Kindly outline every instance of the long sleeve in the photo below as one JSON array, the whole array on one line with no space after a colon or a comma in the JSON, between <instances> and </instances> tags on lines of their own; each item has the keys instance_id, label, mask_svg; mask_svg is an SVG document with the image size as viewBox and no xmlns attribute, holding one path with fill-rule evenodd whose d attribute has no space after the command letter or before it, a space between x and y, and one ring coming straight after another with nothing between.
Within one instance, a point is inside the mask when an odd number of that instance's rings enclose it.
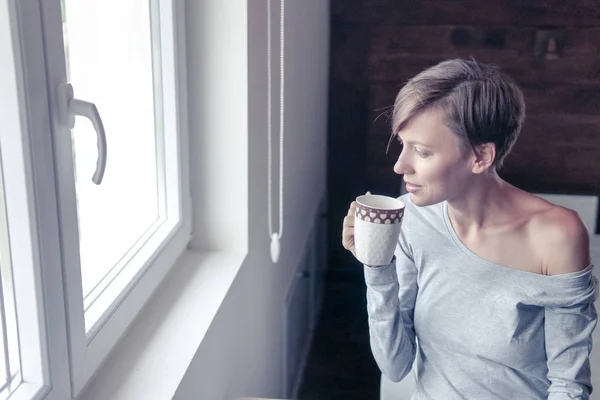
<instances>
[{"instance_id":1,"label":"long sleeve","mask_svg":"<svg viewBox=\"0 0 600 400\"><path fill-rule=\"evenodd\" d=\"M415 332L413 321L415 302L417 294L417 270L413 261L405 249L402 236L395 252L395 259L388 265L376 268L364 267L365 278L367 286L367 305L371 350L378 365L383 374L392 381L397 382L406 376L411 370L416 352Z\"/></svg>"},{"instance_id":2,"label":"long sleeve","mask_svg":"<svg viewBox=\"0 0 600 400\"><path fill-rule=\"evenodd\" d=\"M593 302L597 296L597 281L589 272L589 276L581 276L587 280L586 285L573 292L573 296L565 299L557 304L545 307L545 336L549 383L548 400L561 400L574 399L587 400L592 391L590 364L589 358L592 347L592 333L597 323L597 313Z\"/></svg>"}]
</instances>

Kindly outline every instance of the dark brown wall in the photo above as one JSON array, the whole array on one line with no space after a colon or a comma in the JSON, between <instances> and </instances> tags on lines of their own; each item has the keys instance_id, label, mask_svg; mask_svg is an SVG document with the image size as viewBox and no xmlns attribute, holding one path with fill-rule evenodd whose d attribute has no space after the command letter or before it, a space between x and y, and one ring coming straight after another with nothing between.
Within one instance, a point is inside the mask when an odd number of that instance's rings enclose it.
<instances>
[{"instance_id":1,"label":"dark brown wall","mask_svg":"<svg viewBox=\"0 0 600 400\"><path fill-rule=\"evenodd\" d=\"M355 196L368 190L391 195L399 195L400 179L391 169L400 149L395 145L387 156L385 150L390 133L389 110L400 87L420 71L445 59L473 57L477 60L496 64L514 78L524 91L527 107L527 117L521 136L500 175L524 190L554 193L600 194L600 0L539 1L529 0L480 1L454 0L332 0L329 158L330 243L339 243L341 223L348 204ZM536 32L549 29L560 33L559 58L550 60L533 56ZM342 248L333 245L331 257L334 264L353 262Z\"/></svg>"}]
</instances>

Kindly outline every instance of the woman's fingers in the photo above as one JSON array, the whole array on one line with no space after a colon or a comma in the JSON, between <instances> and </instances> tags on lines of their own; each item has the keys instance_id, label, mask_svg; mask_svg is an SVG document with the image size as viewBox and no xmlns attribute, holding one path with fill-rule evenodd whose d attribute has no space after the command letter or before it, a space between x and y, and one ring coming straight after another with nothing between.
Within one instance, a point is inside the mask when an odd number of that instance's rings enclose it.
<instances>
[{"instance_id":1,"label":"woman's fingers","mask_svg":"<svg viewBox=\"0 0 600 400\"><path fill-rule=\"evenodd\" d=\"M353 236L347 236L349 237L345 237L342 242L344 248L353 252L355 247L354 238Z\"/></svg>"},{"instance_id":2,"label":"woman's fingers","mask_svg":"<svg viewBox=\"0 0 600 400\"><path fill-rule=\"evenodd\" d=\"M343 221L343 226L344 228L349 227L354 227L355 223L354 221L355 221L353 216L348 215L348 216L345 217Z\"/></svg>"},{"instance_id":3,"label":"woman's fingers","mask_svg":"<svg viewBox=\"0 0 600 400\"><path fill-rule=\"evenodd\" d=\"M347 227L344 227L342 234L342 240L345 241L349 238L352 238L353 240L354 234L354 228L352 227Z\"/></svg>"},{"instance_id":4,"label":"woman's fingers","mask_svg":"<svg viewBox=\"0 0 600 400\"><path fill-rule=\"evenodd\" d=\"M347 214L349 216L354 215L354 214L356 210L356 204L354 201L350 206L350 207Z\"/></svg>"},{"instance_id":5,"label":"woman's fingers","mask_svg":"<svg viewBox=\"0 0 600 400\"><path fill-rule=\"evenodd\" d=\"M356 207L357 205L355 200L350 205L348 212L343 221L342 244L344 248L348 250L356 257L355 250L354 231Z\"/></svg>"},{"instance_id":6,"label":"woman's fingers","mask_svg":"<svg viewBox=\"0 0 600 400\"><path fill-rule=\"evenodd\" d=\"M354 228L352 227L347 226L343 228L342 238L342 242L345 248L349 249L354 246Z\"/></svg>"}]
</instances>

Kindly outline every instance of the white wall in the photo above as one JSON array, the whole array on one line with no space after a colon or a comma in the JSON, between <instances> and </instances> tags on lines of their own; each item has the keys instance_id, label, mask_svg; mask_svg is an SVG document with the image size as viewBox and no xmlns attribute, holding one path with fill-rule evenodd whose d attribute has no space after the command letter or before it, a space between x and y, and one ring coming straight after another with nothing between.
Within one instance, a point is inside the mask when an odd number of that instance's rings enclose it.
<instances>
[{"instance_id":1,"label":"white wall","mask_svg":"<svg viewBox=\"0 0 600 400\"><path fill-rule=\"evenodd\" d=\"M190 145L190 177L192 184L194 231L192 247L198 249L247 252L247 232L238 226L247 226L248 210L244 205L248 203L248 117L248 23L247 2L258 2L255 0L186 0L186 42L188 81L188 102Z\"/></svg>"},{"instance_id":2,"label":"white wall","mask_svg":"<svg viewBox=\"0 0 600 400\"><path fill-rule=\"evenodd\" d=\"M230 8L246 4L246 0L188 0L187 18L190 89L190 120L192 176L200 170L202 143L210 139L210 135L237 135L247 129L247 160L233 148L227 164L244 170L246 161L249 171L247 188L219 186L228 197L247 190L248 205L248 255L175 396L177 400L200 399L212 400L229 399L242 395L280 397L283 390L283 363L282 346L283 304L294 268L298 263L319 203L325 194L326 182L327 106L329 39L329 0L287 0L286 5L286 106L284 220L281 260L277 265L270 262L267 220L267 147L266 0L247 0L247 29L244 33L243 9L238 15ZM225 60L228 52L245 51L239 48L243 34L247 34L247 65L248 77L248 91L241 87L237 96L232 91L232 82L225 75L222 82L212 82L212 90L222 84L227 94L216 99L220 105L230 95L230 106L226 108L214 107L208 116L197 111L210 109L207 97L198 91L202 89L202 74L212 63L202 53L209 40L232 44L219 55ZM230 17L221 20L228 24L237 19L239 23L221 27L224 36L233 34L233 38L198 37L203 31L202 20L218 23L223 12ZM274 136L278 139L278 45L276 40L273 44L274 112ZM204 238L196 231L195 246L217 248L227 245L227 234L215 238ZM278 38L279 1L273 0L273 30ZM238 69L232 67L223 73L232 74L232 80L244 81ZM274 173L277 178L278 158L275 152ZM236 168L228 168L226 174L236 174ZM218 120L229 118L229 127ZM247 122L243 108L245 103L248 107ZM234 243L243 242L243 238L234 238ZM219 131L208 131L217 126Z\"/></svg>"}]
</instances>

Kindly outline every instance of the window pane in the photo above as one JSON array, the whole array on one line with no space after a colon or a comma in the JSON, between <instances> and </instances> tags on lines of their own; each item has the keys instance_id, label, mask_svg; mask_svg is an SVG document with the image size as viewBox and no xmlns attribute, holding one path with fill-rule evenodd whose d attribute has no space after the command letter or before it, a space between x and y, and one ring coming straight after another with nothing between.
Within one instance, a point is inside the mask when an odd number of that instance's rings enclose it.
<instances>
[{"instance_id":1,"label":"window pane","mask_svg":"<svg viewBox=\"0 0 600 400\"><path fill-rule=\"evenodd\" d=\"M6 399L16 388L21 381L20 370L19 345L17 334L17 322L15 308L15 302L10 254L10 240L8 232L7 219L4 190L1 160L0 161L0 399Z\"/></svg>"},{"instance_id":2,"label":"window pane","mask_svg":"<svg viewBox=\"0 0 600 400\"><path fill-rule=\"evenodd\" d=\"M68 78L75 90L75 97L95 103L102 118L107 136L108 157L104 181L98 186L91 182L97 159L96 135L89 120L79 118L72 132L79 229L83 292L87 302L98 296L157 225L164 216L164 199L162 188L160 138L161 124L160 107L155 107L159 102L160 93L156 69L159 49L153 37L149 0L101 0L89 1L63 0L63 25Z\"/></svg>"}]
</instances>

